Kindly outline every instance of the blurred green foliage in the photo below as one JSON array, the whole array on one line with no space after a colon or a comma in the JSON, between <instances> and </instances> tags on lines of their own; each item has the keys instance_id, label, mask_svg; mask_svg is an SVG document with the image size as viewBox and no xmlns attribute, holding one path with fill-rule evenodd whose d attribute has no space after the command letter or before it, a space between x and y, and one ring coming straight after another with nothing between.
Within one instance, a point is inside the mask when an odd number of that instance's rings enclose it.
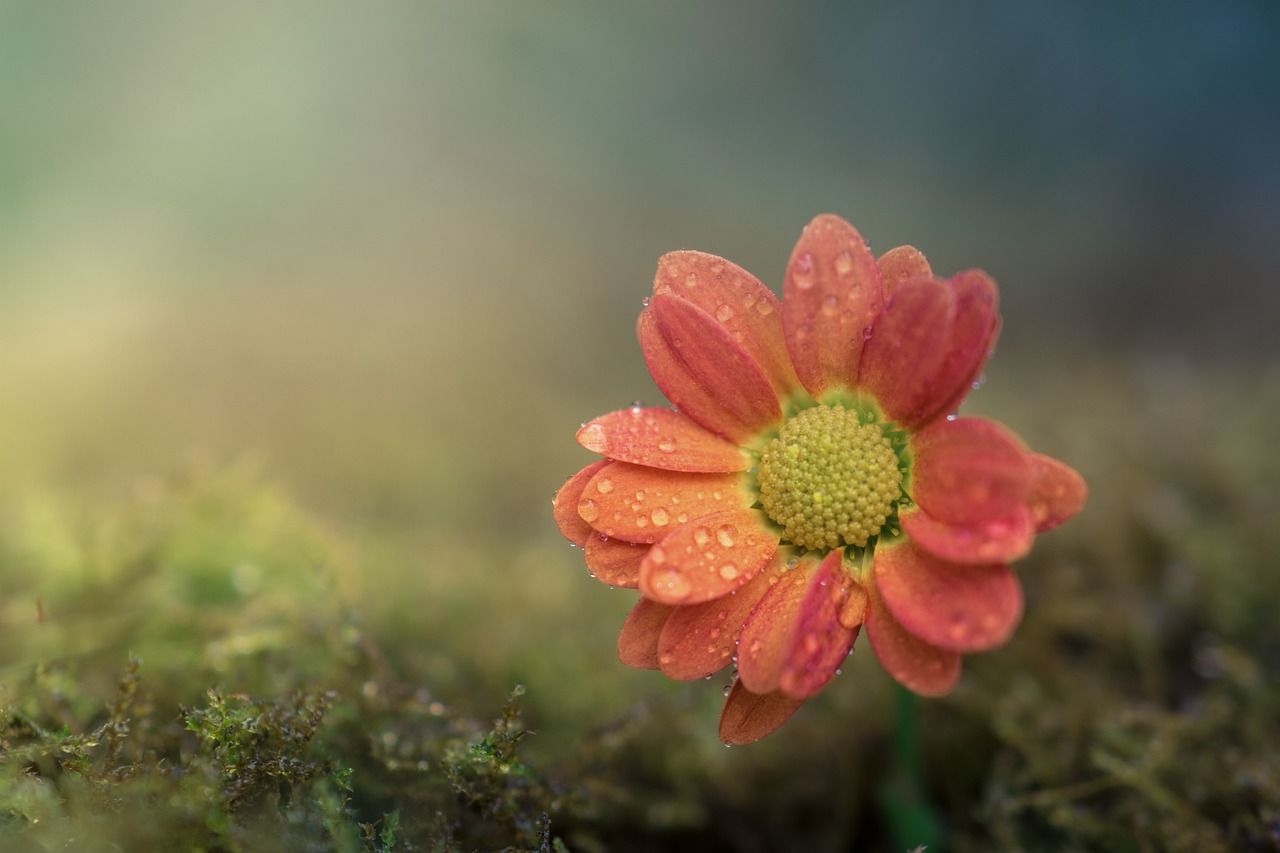
<instances>
[{"instance_id":1,"label":"blurred green foliage","mask_svg":"<svg viewBox=\"0 0 1280 853\"><path fill-rule=\"evenodd\" d=\"M1271 442L1280 431L1280 384L1174 361L1131 362L1124 366L1078 361L1084 406L1068 420L1036 403L1036 383L1061 377L1051 366L1020 362L973 402L1019 427L1034 445L1078 463L1093 486L1088 511L1042 541L1021 571L1029 592L1027 621L1006 648L971 659L959 690L944 700L922 702L910 756L900 749L905 716L867 650L857 650L840 678L783 729L760 744L726 751L713 737L720 682L676 685L614 662L611 642L631 597L594 585L548 523L496 544L442 539L418 562L421 531L383 526L375 536L315 518L270 484L256 465L191 463L169 477L138 480L125 496L86 511L91 493L64 490L14 496L0 531L0 837L5 849L396 850L909 849L936 833L929 850L1280 850L1280 646L1272 617L1280 601L1280 493Z\"/></svg>"}]
</instances>

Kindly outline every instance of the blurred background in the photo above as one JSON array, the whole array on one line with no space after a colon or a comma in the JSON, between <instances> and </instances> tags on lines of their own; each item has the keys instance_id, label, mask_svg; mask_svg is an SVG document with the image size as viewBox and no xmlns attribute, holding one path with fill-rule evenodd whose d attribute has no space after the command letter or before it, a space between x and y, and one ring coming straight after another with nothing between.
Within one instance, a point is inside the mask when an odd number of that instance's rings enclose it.
<instances>
[{"instance_id":1,"label":"blurred background","mask_svg":"<svg viewBox=\"0 0 1280 853\"><path fill-rule=\"evenodd\" d=\"M813 214L833 211L853 221L878 253L905 242L921 247L940 274L980 265L1001 283L1006 332L975 406L1083 470L1101 509L1079 529L1095 536L1129 496L1110 466L1158 433L1186 436L1167 458L1202 452L1225 437L1205 431L1248 403L1273 418L1280 375L1280 259L1274 244L1280 221L1280 5L1262 0L1146 3L704 2L310 2L303 4L5 3L0 6L0 496L9 551L10 607L0 625L11 639L32 622L11 596L41 594L32 531L89 524L178 471L254 470L344 543L351 605L413 657L435 642L436 662L408 666L416 677L474 669L486 708L517 682L593 682L541 700L547 744L666 685L615 664L612 639L631 598L592 583L550 522L550 495L591 457L572 441L579 422L634 401L662 402L646 373L632 329L661 253L686 247L728 256L776 289L794 239ZM1252 457L1227 492L1274 500L1274 458ZM699 723L713 740L713 709ZM122 660L128 634L109 649Z\"/></svg>"}]
</instances>

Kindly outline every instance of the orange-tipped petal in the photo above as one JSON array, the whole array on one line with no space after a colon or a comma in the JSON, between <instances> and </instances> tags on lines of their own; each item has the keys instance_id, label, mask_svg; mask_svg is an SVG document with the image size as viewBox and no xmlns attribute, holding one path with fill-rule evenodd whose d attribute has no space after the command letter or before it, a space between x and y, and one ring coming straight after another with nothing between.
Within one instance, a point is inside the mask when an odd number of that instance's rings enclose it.
<instances>
[{"instance_id":1,"label":"orange-tipped petal","mask_svg":"<svg viewBox=\"0 0 1280 853\"><path fill-rule=\"evenodd\" d=\"M633 589L638 587L641 563L651 546L636 544L617 539L612 539L599 534L594 534L587 540L584 550L585 561L588 569L598 580L615 587Z\"/></svg>"},{"instance_id":2,"label":"orange-tipped petal","mask_svg":"<svg viewBox=\"0 0 1280 853\"><path fill-rule=\"evenodd\" d=\"M958 680L961 667L961 655L957 652L940 648L929 644L910 633L896 621L876 594L871 594L865 626L869 643L884 669L903 686L918 694L926 696L940 696L950 692Z\"/></svg>"},{"instance_id":3,"label":"orange-tipped petal","mask_svg":"<svg viewBox=\"0 0 1280 853\"><path fill-rule=\"evenodd\" d=\"M596 473L586 485L579 506L579 514L597 531L611 537L644 544L654 543L688 520L710 514L718 510L743 505L745 498L739 492L740 479L737 475L673 472L621 462L613 462Z\"/></svg>"},{"instance_id":4,"label":"orange-tipped petal","mask_svg":"<svg viewBox=\"0 0 1280 853\"><path fill-rule=\"evenodd\" d=\"M922 423L954 413L971 391L996 343L1000 327L1000 317L998 313L998 293L995 282L986 273L979 270L968 270L954 276L947 282L954 289L955 313L949 337L947 353L934 380L930 395L938 400L931 411L927 412Z\"/></svg>"},{"instance_id":5,"label":"orange-tipped petal","mask_svg":"<svg viewBox=\"0 0 1280 853\"><path fill-rule=\"evenodd\" d=\"M1027 555L1031 549L1035 533L1029 509L1018 506L1005 517L989 518L963 524L949 524L936 520L920 509L902 513L899 518L903 531L921 548L940 558L957 563L973 565L1015 561Z\"/></svg>"},{"instance_id":6,"label":"orange-tipped petal","mask_svg":"<svg viewBox=\"0 0 1280 853\"><path fill-rule=\"evenodd\" d=\"M722 711L719 726L719 736L725 744L742 745L756 742L774 731L793 715L804 700L794 698L777 691L764 694L755 694L746 689L739 680L734 682Z\"/></svg>"},{"instance_id":7,"label":"orange-tipped petal","mask_svg":"<svg viewBox=\"0 0 1280 853\"><path fill-rule=\"evenodd\" d=\"M842 567L842 550L835 550L824 559L810 584L795 621L779 676L779 688L786 694L801 700L815 694L831 680L853 646L858 630L846 628L840 623L839 616L855 584Z\"/></svg>"},{"instance_id":8,"label":"orange-tipped petal","mask_svg":"<svg viewBox=\"0 0 1280 853\"><path fill-rule=\"evenodd\" d=\"M883 299L879 269L862 236L853 226L838 216L826 214L814 218L805 228L789 259L783 286L783 317L787 344L796 373L814 398L829 389L856 385L865 334L881 310Z\"/></svg>"},{"instance_id":9,"label":"orange-tipped petal","mask_svg":"<svg viewBox=\"0 0 1280 853\"><path fill-rule=\"evenodd\" d=\"M753 693L766 694L778 689L790 639L812 580L818 572L819 564L814 558L802 558L798 564L782 575L756 606L746 621L738 644L738 660L739 676L744 686Z\"/></svg>"},{"instance_id":10,"label":"orange-tipped petal","mask_svg":"<svg viewBox=\"0 0 1280 853\"><path fill-rule=\"evenodd\" d=\"M907 281L914 278L932 278L932 271L928 262L924 255L914 247L905 245L890 250L879 257L876 262L880 272L883 292L886 298Z\"/></svg>"},{"instance_id":11,"label":"orange-tipped petal","mask_svg":"<svg viewBox=\"0 0 1280 853\"><path fill-rule=\"evenodd\" d=\"M957 407L981 369L994 342L999 323L994 282L980 271L967 271L947 280L914 278L902 283L886 301L864 350L858 382L875 396L885 412L893 419L909 427L918 427L950 412Z\"/></svg>"},{"instance_id":12,"label":"orange-tipped petal","mask_svg":"<svg viewBox=\"0 0 1280 853\"><path fill-rule=\"evenodd\" d=\"M777 550L779 543L777 535L766 528L760 512L743 507L735 507L696 517L677 528L651 548L640 567L640 589L647 597L670 604L692 605L718 598L738 589L760 572Z\"/></svg>"},{"instance_id":13,"label":"orange-tipped petal","mask_svg":"<svg viewBox=\"0 0 1280 853\"><path fill-rule=\"evenodd\" d=\"M785 557L776 553L769 564L741 589L717 599L696 605L677 607L664 627L658 646L658 657L663 674L675 680L693 680L705 677L720 670L730 663L746 619L759 601L785 569Z\"/></svg>"},{"instance_id":14,"label":"orange-tipped petal","mask_svg":"<svg viewBox=\"0 0 1280 853\"><path fill-rule=\"evenodd\" d=\"M710 433L681 413L669 409L632 407L601 416L585 424L577 434L577 439L584 448L615 460L672 471L714 473L744 471L750 463L739 447Z\"/></svg>"},{"instance_id":15,"label":"orange-tipped petal","mask_svg":"<svg viewBox=\"0 0 1280 853\"><path fill-rule=\"evenodd\" d=\"M566 481L557 493L553 501L553 518L563 535L571 542L583 548L595 532L591 526L579 513L579 505L586 487L590 480L602 469L609 464L609 460L600 460L582 469Z\"/></svg>"},{"instance_id":16,"label":"orange-tipped petal","mask_svg":"<svg viewBox=\"0 0 1280 853\"><path fill-rule=\"evenodd\" d=\"M1056 459L1038 454L1028 454L1031 470L1031 485L1028 497L1028 505L1037 533L1052 529L1075 515L1082 509L1087 497L1088 488L1080 474L1070 467Z\"/></svg>"},{"instance_id":17,"label":"orange-tipped petal","mask_svg":"<svg viewBox=\"0 0 1280 853\"><path fill-rule=\"evenodd\" d=\"M877 549L874 561L875 581L883 604L902 628L933 646L963 653L984 651L1000 645L1008 639L1020 620L1023 610L1023 597L1020 583L1012 571L1004 564L964 566L947 562L929 554L908 541Z\"/></svg>"},{"instance_id":18,"label":"orange-tipped petal","mask_svg":"<svg viewBox=\"0 0 1280 853\"><path fill-rule=\"evenodd\" d=\"M638 321L638 335L647 365L656 384L676 407L705 428L734 442L741 443L781 418L778 396L758 364L730 332L710 314L689 301L666 294L658 294L651 299Z\"/></svg>"},{"instance_id":19,"label":"orange-tipped petal","mask_svg":"<svg viewBox=\"0 0 1280 853\"><path fill-rule=\"evenodd\" d=\"M1020 441L1003 427L989 420L968 417L936 422L911 437L909 447L914 458L909 489L914 500L932 519L949 524L966 525L1009 516L1025 504L1031 480L1031 468Z\"/></svg>"},{"instance_id":20,"label":"orange-tipped petal","mask_svg":"<svg viewBox=\"0 0 1280 853\"><path fill-rule=\"evenodd\" d=\"M842 606L838 616L840 623L848 629L857 629L865 622L868 603L868 596L866 590L859 584L855 583L850 586L848 596Z\"/></svg>"},{"instance_id":21,"label":"orange-tipped petal","mask_svg":"<svg viewBox=\"0 0 1280 853\"><path fill-rule=\"evenodd\" d=\"M692 251L678 251L663 256L659 261L654 283L654 295L666 293L685 299L716 318L742 346L760 368L779 398L790 394L799 384L791 364L783 334L781 305L777 297L749 272L718 256Z\"/></svg>"},{"instance_id":22,"label":"orange-tipped petal","mask_svg":"<svg viewBox=\"0 0 1280 853\"><path fill-rule=\"evenodd\" d=\"M642 597L624 621L618 640L618 656L622 663L633 668L657 670L659 666L657 648L662 628L674 608Z\"/></svg>"}]
</instances>

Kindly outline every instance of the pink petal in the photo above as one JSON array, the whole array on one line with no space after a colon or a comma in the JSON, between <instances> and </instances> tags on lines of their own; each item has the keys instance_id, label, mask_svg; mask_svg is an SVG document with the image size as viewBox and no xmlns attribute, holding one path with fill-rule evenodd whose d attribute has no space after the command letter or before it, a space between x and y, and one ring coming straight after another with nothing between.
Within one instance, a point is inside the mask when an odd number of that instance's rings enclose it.
<instances>
[{"instance_id":1,"label":"pink petal","mask_svg":"<svg viewBox=\"0 0 1280 853\"><path fill-rule=\"evenodd\" d=\"M609 460L601 460L585 467L570 478L560 489L553 500L553 518L563 535L571 542L583 548L595 532L589 523L579 515L578 507L588 482L602 469L609 464Z\"/></svg>"},{"instance_id":2,"label":"pink petal","mask_svg":"<svg viewBox=\"0 0 1280 853\"><path fill-rule=\"evenodd\" d=\"M585 543L585 560L588 570L599 580L614 587L635 589L639 586L640 566L651 546L636 544L617 539L611 539L593 531L593 535Z\"/></svg>"},{"instance_id":3,"label":"pink petal","mask_svg":"<svg viewBox=\"0 0 1280 853\"><path fill-rule=\"evenodd\" d=\"M1020 441L997 423L979 418L959 418L952 421L937 421L911 437L909 447L914 458L908 487L914 501L932 518L945 523L966 525L1009 516L1026 503L1032 471Z\"/></svg>"},{"instance_id":4,"label":"pink petal","mask_svg":"<svg viewBox=\"0 0 1280 853\"><path fill-rule=\"evenodd\" d=\"M995 283L981 271L967 271L947 280L913 278L901 284L888 299L874 326L864 351L859 378L860 384L874 395L889 417L908 427L918 427L953 411L970 389L994 343L999 324Z\"/></svg>"},{"instance_id":5,"label":"pink petal","mask_svg":"<svg viewBox=\"0 0 1280 853\"><path fill-rule=\"evenodd\" d=\"M654 282L654 295L667 293L690 302L716 318L762 370L778 397L788 396L799 384L790 361L783 333L781 305L777 297L752 274L721 257L694 251L672 252L660 259Z\"/></svg>"},{"instance_id":6,"label":"pink petal","mask_svg":"<svg viewBox=\"0 0 1280 853\"><path fill-rule=\"evenodd\" d=\"M740 588L763 568L778 549L778 535L767 528L759 511L737 506L697 517L678 527L650 549L640 568L640 589L647 597L670 604L692 605L718 598Z\"/></svg>"},{"instance_id":7,"label":"pink petal","mask_svg":"<svg viewBox=\"0 0 1280 853\"><path fill-rule=\"evenodd\" d=\"M1015 561L1027 555L1032 547L1035 531L1027 507L1017 507L1007 516L954 525L939 521L918 509L902 513L899 518L903 530L919 547L940 558L961 564L984 564Z\"/></svg>"},{"instance_id":8,"label":"pink petal","mask_svg":"<svg viewBox=\"0 0 1280 853\"><path fill-rule=\"evenodd\" d=\"M704 677L720 670L730 663L746 619L759 601L785 570L785 557L776 553L769 564L743 587L725 596L696 605L677 607L663 629L658 646L658 657L663 674L675 680L692 680Z\"/></svg>"},{"instance_id":9,"label":"pink petal","mask_svg":"<svg viewBox=\"0 0 1280 853\"><path fill-rule=\"evenodd\" d=\"M577 439L584 448L615 460L672 471L717 473L743 471L751 464L739 447L710 433L682 414L669 409L632 407L607 414L585 424L577 434Z\"/></svg>"},{"instance_id":10,"label":"pink petal","mask_svg":"<svg viewBox=\"0 0 1280 853\"><path fill-rule=\"evenodd\" d=\"M1042 532L1052 529L1075 515L1083 508L1088 492L1086 483L1078 472L1056 459L1038 454L1028 454L1031 470L1031 485L1027 503L1037 532Z\"/></svg>"},{"instance_id":11,"label":"pink petal","mask_svg":"<svg viewBox=\"0 0 1280 853\"><path fill-rule=\"evenodd\" d=\"M887 672L896 680L911 691L924 696L940 696L950 692L959 678L962 657L958 652L942 649L929 644L908 632L894 619L876 594L871 594L865 626L871 647Z\"/></svg>"},{"instance_id":12,"label":"pink petal","mask_svg":"<svg viewBox=\"0 0 1280 853\"><path fill-rule=\"evenodd\" d=\"M779 687L785 694L801 699L814 695L831 680L852 649L858 630L844 627L838 619L854 583L842 566L843 550L835 550L824 559L809 586L795 621L779 676Z\"/></svg>"},{"instance_id":13,"label":"pink petal","mask_svg":"<svg viewBox=\"0 0 1280 853\"><path fill-rule=\"evenodd\" d=\"M618 640L618 656L622 663L633 668L657 670L659 667L657 649L658 641L662 628L674 608L641 597L624 622Z\"/></svg>"},{"instance_id":14,"label":"pink petal","mask_svg":"<svg viewBox=\"0 0 1280 853\"><path fill-rule=\"evenodd\" d=\"M880 311L883 299L879 270L861 234L847 221L828 213L814 218L804 230L793 250L784 279L782 308L787 344L797 375L814 398L829 389L856 386L865 334Z\"/></svg>"},{"instance_id":15,"label":"pink petal","mask_svg":"<svg viewBox=\"0 0 1280 853\"><path fill-rule=\"evenodd\" d=\"M738 658L739 676L745 688L755 694L766 694L778 689L781 674L785 661L788 643L808 590L809 583L816 574L819 566L817 560L810 557L802 559L798 564L782 575L757 605L745 622L738 646Z\"/></svg>"},{"instance_id":16,"label":"pink petal","mask_svg":"<svg viewBox=\"0 0 1280 853\"><path fill-rule=\"evenodd\" d=\"M660 294L653 297L639 319L638 334L647 365L657 385L674 405L703 427L736 443L742 443L781 418L778 397L758 364L730 332L710 314L688 301L666 294Z\"/></svg>"},{"instance_id":17,"label":"pink petal","mask_svg":"<svg viewBox=\"0 0 1280 853\"><path fill-rule=\"evenodd\" d=\"M804 701L790 697L776 690L763 695L753 693L746 689L739 680L734 682L721 714L719 729L719 736L724 743L738 745L756 742L774 731L790 718Z\"/></svg>"},{"instance_id":18,"label":"pink petal","mask_svg":"<svg viewBox=\"0 0 1280 853\"><path fill-rule=\"evenodd\" d=\"M932 278L933 274L927 259L920 251L910 245L903 245L890 250L879 257L876 262L880 272L882 287L885 297L889 296L908 280L915 278Z\"/></svg>"},{"instance_id":19,"label":"pink petal","mask_svg":"<svg viewBox=\"0 0 1280 853\"><path fill-rule=\"evenodd\" d=\"M585 488L579 506L579 515L597 531L609 537L645 544L652 544L686 521L724 509L743 506L751 501L740 491L741 479L738 475L673 472L621 462L611 462L592 477Z\"/></svg>"},{"instance_id":20,"label":"pink petal","mask_svg":"<svg viewBox=\"0 0 1280 853\"><path fill-rule=\"evenodd\" d=\"M1007 640L1019 622L1023 611L1023 598L1020 583L1012 571L1003 564L964 566L947 562L929 554L907 542L877 549L874 559L875 581L883 604L902 628L927 643L940 648L963 653L983 651L999 646Z\"/></svg>"}]
</instances>

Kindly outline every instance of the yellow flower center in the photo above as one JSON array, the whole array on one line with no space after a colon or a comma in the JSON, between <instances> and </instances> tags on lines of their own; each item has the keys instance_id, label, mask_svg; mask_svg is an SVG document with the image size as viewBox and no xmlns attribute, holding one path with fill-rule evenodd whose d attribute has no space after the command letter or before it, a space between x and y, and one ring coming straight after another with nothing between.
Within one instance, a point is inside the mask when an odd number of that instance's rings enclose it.
<instances>
[{"instance_id":1,"label":"yellow flower center","mask_svg":"<svg viewBox=\"0 0 1280 853\"><path fill-rule=\"evenodd\" d=\"M769 517L784 528L784 537L793 544L810 549L833 549L849 545L863 547L880 532L896 507L903 478L895 449L878 424L863 423L858 412L838 406L819 406L803 410L785 422L778 435L763 447L758 472L761 505Z\"/></svg>"}]
</instances>

